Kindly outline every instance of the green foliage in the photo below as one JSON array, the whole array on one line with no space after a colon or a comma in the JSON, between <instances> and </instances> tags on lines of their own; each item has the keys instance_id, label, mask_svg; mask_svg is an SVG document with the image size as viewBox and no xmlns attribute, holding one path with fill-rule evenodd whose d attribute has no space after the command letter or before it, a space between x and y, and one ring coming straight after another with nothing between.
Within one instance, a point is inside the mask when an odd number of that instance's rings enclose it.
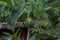
<instances>
[{"instance_id":1,"label":"green foliage","mask_svg":"<svg viewBox=\"0 0 60 40\"><path fill-rule=\"evenodd\" d=\"M10 27L8 27L12 29L11 26L15 26L13 25L17 22L18 18L22 16L23 15L25 3L23 3L15 10L17 11L14 11L11 13L12 14L7 17L7 21Z\"/></svg>"},{"instance_id":2,"label":"green foliage","mask_svg":"<svg viewBox=\"0 0 60 40\"><path fill-rule=\"evenodd\" d=\"M12 36L9 34L4 34L6 35L2 35L2 38L1 36L0 40L12 40Z\"/></svg>"},{"instance_id":3,"label":"green foliage","mask_svg":"<svg viewBox=\"0 0 60 40\"><path fill-rule=\"evenodd\" d=\"M8 27L10 30L14 30L15 23L19 21L23 21L24 22L25 21L27 24L29 24L30 27L31 24L33 24L34 21L37 20L38 23L34 23L35 25L32 25L33 27L30 28L28 27L30 29L32 30L32 33L34 33L35 32L35 34L30 38L30 40L50 40L50 39L47 39L51 37L51 40L55 40L56 37L60 38L60 32L59 32L59 29L60 29L60 0L0 0L0 19L3 18L3 20L5 20L8 23ZM5 17L5 18L4 17ZM28 26L28 25L27 26Z\"/></svg>"}]
</instances>

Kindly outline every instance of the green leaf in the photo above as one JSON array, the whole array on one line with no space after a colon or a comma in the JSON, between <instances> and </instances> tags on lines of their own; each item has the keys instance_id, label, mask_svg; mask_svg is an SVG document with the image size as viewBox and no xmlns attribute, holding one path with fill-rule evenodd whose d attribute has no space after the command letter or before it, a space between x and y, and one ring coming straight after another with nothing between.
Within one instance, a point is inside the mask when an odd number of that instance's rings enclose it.
<instances>
[{"instance_id":1,"label":"green leaf","mask_svg":"<svg viewBox=\"0 0 60 40\"><path fill-rule=\"evenodd\" d=\"M11 14L10 9L6 8L4 8L3 10L2 8L1 15L3 17L5 17Z\"/></svg>"},{"instance_id":2,"label":"green leaf","mask_svg":"<svg viewBox=\"0 0 60 40\"><path fill-rule=\"evenodd\" d=\"M13 39L12 35L8 34L5 34L1 36L0 40L13 40L12 37Z\"/></svg>"},{"instance_id":3,"label":"green leaf","mask_svg":"<svg viewBox=\"0 0 60 40\"><path fill-rule=\"evenodd\" d=\"M23 14L24 13L25 3L23 3L15 10L17 11L14 11L11 13L12 14L7 17L7 22L9 26L9 29L13 29L14 27L14 25L17 21Z\"/></svg>"},{"instance_id":4,"label":"green leaf","mask_svg":"<svg viewBox=\"0 0 60 40\"><path fill-rule=\"evenodd\" d=\"M35 40L36 36L37 35L35 35L31 37L30 40Z\"/></svg>"},{"instance_id":5,"label":"green leaf","mask_svg":"<svg viewBox=\"0 0 60 40\"><path fill-rule=\"evenodd\" d=\"M46 11L48 15L50 21L53 27L54 26L56 25L58 21L58 17L54 11L53 9L50 9Z\"/></svg>"},{"instance_id":6,"label":"green leaf","mask_svg":"<svg viewBox=\"0 0 60 40\"><path fill-rule=\"evenodd\" d=\"M14 0L0 0L1 1L5 2L9 5L11 6L14 5Z\"/></svg>"},{"instance_id":7,"label":"green leaf","mask_svg":"<svg viewBox=\"0 0 60 40\"><path fill-rule=\"evenodd\" d=\"M2 6L7 5L7 3L3 1L0 1L0 5L4 5Z\"/></svg>"},{"instance_id":8,"label":"green leaf","mask_svg":"<svg viewBox=\"0 0 60 40\"><path fill-rule=\"evenodd\" d=\"M40 40L40 34L38 33L36 34L35 34L29 39L32 40Z\"/></svg>"}]
</instances>

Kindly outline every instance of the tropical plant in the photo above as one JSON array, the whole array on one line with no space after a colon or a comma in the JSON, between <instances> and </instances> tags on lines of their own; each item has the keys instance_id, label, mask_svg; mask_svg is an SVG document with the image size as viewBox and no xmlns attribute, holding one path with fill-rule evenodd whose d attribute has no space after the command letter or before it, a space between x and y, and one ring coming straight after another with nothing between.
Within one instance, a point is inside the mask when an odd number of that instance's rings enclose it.
<instances>
[{"instance_id":1,"label":"tropical plant","mask_svg":"<svg viewBox=\"0 0 60 40\"><path fill-rule=\"evenodd\" d=\"M15 28L15 23L18 22L23 21L21 22L25 22L26 26L29 31L32 31L30 32L35 34L31 37L30 36L30 40L59 40L60 36L60 32L59 31L60 27L59 23L60 25L60 0L0 0L0 19L2 23L2 19L3 21L8 23L8 29L12 30L13 32Z\"/></svg>"}]
</instances>

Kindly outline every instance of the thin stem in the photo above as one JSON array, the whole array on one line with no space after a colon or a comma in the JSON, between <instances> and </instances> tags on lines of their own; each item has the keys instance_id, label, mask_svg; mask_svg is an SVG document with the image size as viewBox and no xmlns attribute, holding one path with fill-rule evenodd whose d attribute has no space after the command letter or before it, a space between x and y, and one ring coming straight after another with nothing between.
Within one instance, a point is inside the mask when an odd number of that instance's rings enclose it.
<instances>
[{"instance_id":1,"label":"thin stem","mask_svg":"<svg viewBox=\"0 0 60 40\"><path fill-rule=\"evenodd\" d=\"M29 31L30 31L28 27L27 36L27 40L29 40Z\"/></svg>"}]
</instances>

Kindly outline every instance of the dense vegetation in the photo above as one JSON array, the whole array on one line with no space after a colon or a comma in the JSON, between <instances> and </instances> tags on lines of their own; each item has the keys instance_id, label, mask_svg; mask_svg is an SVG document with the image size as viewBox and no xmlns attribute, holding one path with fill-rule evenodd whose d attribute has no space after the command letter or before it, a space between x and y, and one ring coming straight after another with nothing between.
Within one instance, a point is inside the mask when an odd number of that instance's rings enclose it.
<instances>
[{"instance_id":1,"label":"dense vegetation","mask_svg":"<svg viewBox=\"0 0 60 40\"><path fill-rule=\"evenodd\" d=\"M34 36L31 36L29 40L60 40L60 30L59 32L60 28L60 0L0 0L0 23L3 22L7 22L8 24L8 29L9 29L13 31L14 31L15 26L14 28L16 22L25 22L27 25L28 30L32 31L30 32L35 34L32 35ZM35 22L35 23L34 24L34 22ZM32 26L32 24L33 24L33 25ZM14 35L15 35L15 34L14 33Z\"/></svg>"}]
</instances>

